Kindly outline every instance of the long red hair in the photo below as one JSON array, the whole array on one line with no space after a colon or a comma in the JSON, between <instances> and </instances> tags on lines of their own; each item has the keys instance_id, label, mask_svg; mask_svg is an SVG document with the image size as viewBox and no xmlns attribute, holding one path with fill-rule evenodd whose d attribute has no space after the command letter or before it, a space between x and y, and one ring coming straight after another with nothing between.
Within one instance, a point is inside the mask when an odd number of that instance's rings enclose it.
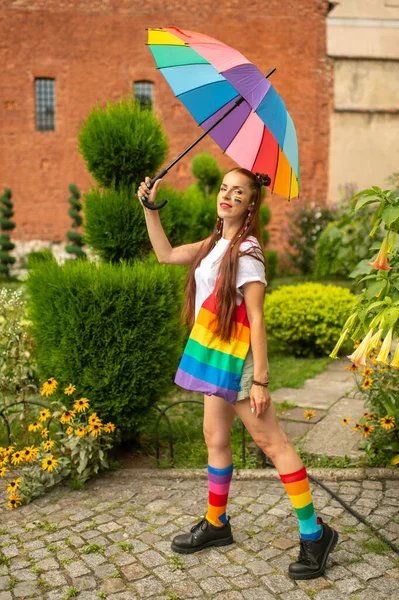
<instances>
[{"instance_id":1,"label":"long red hair","mask_svg":"<svg viewBox=\"0 0 399 600\"><path fill-rule=\"evenodd\" d=\"M250 211L233 238L219 265L219 281L217 293L218 300L217 305L217 323L216 332L223 340L230 341L234 322L237 294L236 286L239 258L244 255L249 255L263 263L265 269L265 262L261 235L259 210L261 203L261 196L262 184L260 179L252 172L244 168L233 168L229 172L235 172L246 176L249 180L252 193L250 201ZM222 228L221 219L218 218L216 226L210 237L206 239L199 253L193 262L187 277L185 299L182 314L182 318L192 327L195 320L195 297L196 293L195 270L201 262L211 251L222 235ZM240 244L249 236L254 236L257 240L260 247L254 246L245 251L241 251Z\"/></svg>"}]
</instances>

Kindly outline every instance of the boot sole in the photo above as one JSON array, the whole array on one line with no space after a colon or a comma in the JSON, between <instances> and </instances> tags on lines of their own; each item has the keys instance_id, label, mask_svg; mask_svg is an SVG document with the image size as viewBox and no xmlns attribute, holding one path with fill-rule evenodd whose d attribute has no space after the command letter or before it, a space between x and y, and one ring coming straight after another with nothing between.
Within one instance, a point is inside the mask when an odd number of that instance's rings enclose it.
<instances>
[{"instance_id":1,"label":"boot sole","mask_svg":"<svg viewBox=\"0 0 399 600\"><path fill-rule=\"evenodd\" d=\"M233 544L234 540L232 535L227 538L222 539L213 541L209 541L199 546L192 548L183 548L176 545L172 543L171 545L172 551L183 554L190 554L212 546L219 546L217 547Z\"/></svg>"},{"instance_id":2,"label":"boot sole","mask_svg":"<svg viewBox=\"0 0 399 600\"><path fill-rule=\"evenodd\" d=\"M337 544L339 537L338 533L334 529L332 539L325 555L325 557L321 567L318 571L311 573L307 573L302 575L300 574L292 574L288 572L289 578L296 580L304 580L313 579L321 576L324 572L327 561L329 555L334 549Z\"/></svg>"}]
</instances>

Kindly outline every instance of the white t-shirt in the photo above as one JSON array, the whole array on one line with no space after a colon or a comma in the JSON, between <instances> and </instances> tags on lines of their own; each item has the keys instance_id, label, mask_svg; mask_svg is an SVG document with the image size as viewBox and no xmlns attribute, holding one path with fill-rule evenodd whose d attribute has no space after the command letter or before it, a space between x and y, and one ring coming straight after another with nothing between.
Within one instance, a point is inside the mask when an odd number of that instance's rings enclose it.
<instances>
[{"instance_id":1,"label":"white t-shirt","mask_svg":"<svg viewBox=\"0 0 399 600\"><path fill-rule=\"evenodd\" d=\"M211 251L201 262L195 272L196 289L195 306L195 317L196 319L201 305L214 289L216 284L220 262L230 244L231 240L221 238ZM237 291L237 305L240 305L243 299L243 292L241 288L245 283L259 281L267 285L263 264L255 258L247 255L239 257L239 262L236 285ZM248 236L245 241L240 244L240 251L246 251L255 245L259 247L258 242L254 236Z\"/></svg>"}]
</instances>

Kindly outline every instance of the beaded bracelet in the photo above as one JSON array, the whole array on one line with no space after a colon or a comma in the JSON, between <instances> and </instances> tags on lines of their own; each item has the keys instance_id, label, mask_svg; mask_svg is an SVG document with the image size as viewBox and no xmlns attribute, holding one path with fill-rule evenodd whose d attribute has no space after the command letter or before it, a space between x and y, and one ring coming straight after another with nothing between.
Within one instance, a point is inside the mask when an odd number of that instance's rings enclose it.
<instances>
[{"instance_id":1,"label":"beaded bracelet","mask_svg":"<svg viewBox=\"0 0 399 600\"><path fill-rule=\"evenodd\" d=\"M264 382L260 382L256 380L252 379L252 383L255 385L258 385L267 388L269 385L269 381Z\"/></svg>"}]
</instances>

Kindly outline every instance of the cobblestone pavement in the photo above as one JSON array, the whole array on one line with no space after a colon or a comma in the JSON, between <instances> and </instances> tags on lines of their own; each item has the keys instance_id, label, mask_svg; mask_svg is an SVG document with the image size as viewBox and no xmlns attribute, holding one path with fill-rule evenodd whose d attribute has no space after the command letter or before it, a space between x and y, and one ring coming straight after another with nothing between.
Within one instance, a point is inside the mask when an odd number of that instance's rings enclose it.
<instances>
[{"instance_id":1,"label":"cobblestone pavement","mask_svg":"<svg viewBox=\"0 0 399 600\"><path fill-rule=\"evenodd\" d=\"M330 556L325 576L306 582L294 582L287 577L287 565L298 556L298 537L297 521L281 483L277 478L240 480L232 479L229 507L235 543L224 548L212 548L187 556L173 553L170 548L171 538L196 523L206 510L207 484L205 478L185 479L177 472L172 479L159 470L150 478L137 469L105 473L88 483L85 490L76 491L60 486L28 505L12 511L4 507L5 494L0 494L0 600L31 599L59 600L74 597L84 600L110 599L195 600L211 598L217 600L308 600L399 600L399 556L394 553L318 486L311 484L317 513L340 532L339 544ZM387 538L399 545L399 479L325 482L385 533Z\"/></svg>"}]
</instances>

